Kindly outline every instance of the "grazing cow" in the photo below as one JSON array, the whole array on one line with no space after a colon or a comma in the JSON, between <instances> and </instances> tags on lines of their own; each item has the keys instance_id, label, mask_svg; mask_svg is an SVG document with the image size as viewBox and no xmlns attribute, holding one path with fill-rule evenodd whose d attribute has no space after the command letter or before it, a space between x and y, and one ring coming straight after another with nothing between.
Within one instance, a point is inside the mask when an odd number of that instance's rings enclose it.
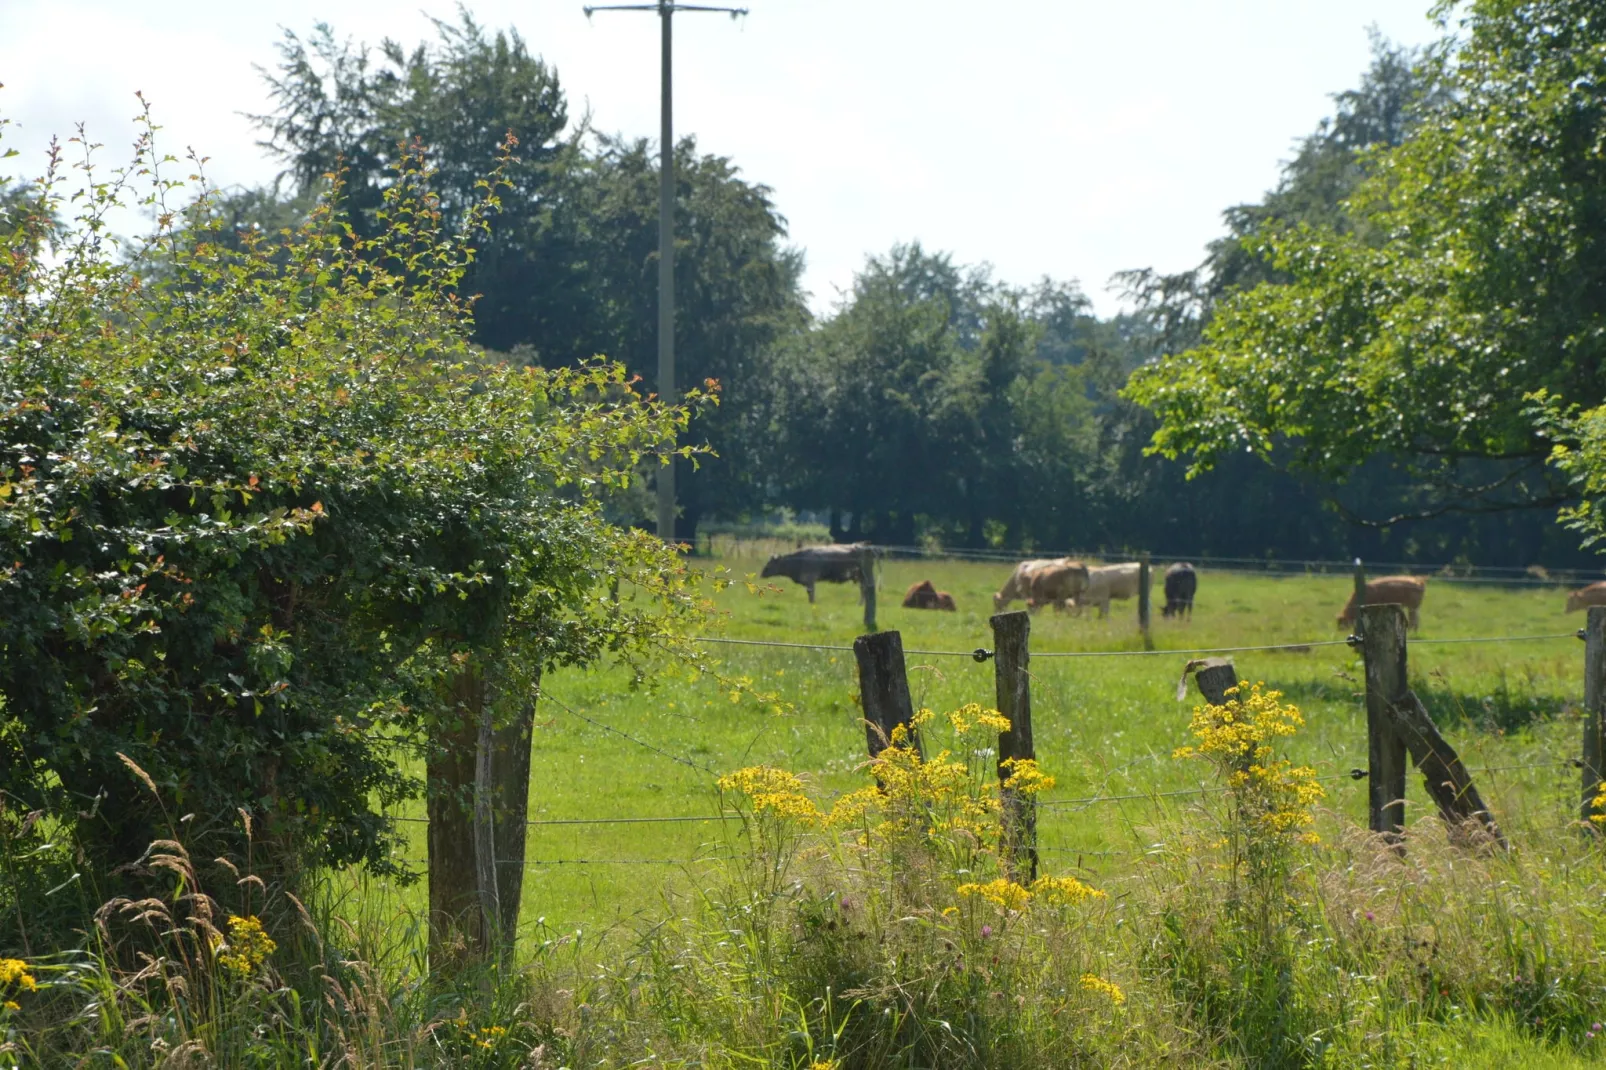
<instances>
[{"instance_id":1,"label":"grazing cow","mask_svg":"<svg viewBox=\"0 0 1606 1070\"><path fill-rule=\"evenodd\" d=\"M1029 609L1034 610L1045 604L1053 604L1057 610L1074 601L1088 587L1089 569L1083 562L1061 560L1034 571L1028 578L1027 603Z\"/></svg>"},{"instance_id":2,"label":"grazing cow","mask_svg":"<svg viewBox=\"0 0 1606 1070\"><path fill-rule=\"evenodd\" d=\"M809 546L790 553L771 557L762 570L761 577L784 576L806 588L810 604L815 602L815 583L820 582L862 582L861 559L869 544L858 543Z\"/></svg>"},{"instance_id":3,"label":"grazing cow","mask_svg":"<svg viewBox=\"0 0 1606 1070\"><path fill-rule=\"evenodd\" d=\"M1141 566L1136 562L1090 568L1086 590L1072 602L1073 608L1078 615L1085 606L1096 605L1101 619L1109 617L1111 599L1129 599L1138 593Z\"/></svg>"},{"instance_id":4,"label":"grazing cow","mask_svg":"<svg viewBox=\"0 0 1606 1070\"><path fill-rule=\"evenodd\" d=\"M1019 562L1011 576L993 598L995 612L1002 612L1014 600L1030 600L1030 581L1032 574L1041 569L1064 563L1064 559L1033 559Z\"/></svg>"},{"instance_id":5,"label":"grazing cow","mask_svg":"<svg viewBox=\"0 0 1606 1070\"><path fill-rule=\"evenodd\" d=\"M1570 613L1579 610L1597 606L1606 606L1606 581L1600 581L1568 593L1566 604L1566 612Z\"/></svg>"},{"instance_id":6,"label":"grazing cow","mask_svg":"<svg viewBox=\"0 0 1606 1070\"><path fill-rule=\"evenodd\" d=\"M1408 576L1390 576L1368 581L1365 586L1364 605L1378 605L1395 604L1407 608L1408 628L1415 629L1419 624L1419 610L1425 591L1426 584L1424 578ZM1337 618L1337 624L1342 627L1353 627L1358 613L1354 591Z\"/></svg>"},{"instance_id":7,"label":"grazing cow","mask_svg":"<svg viewBox=\"0 0 1606 1070\"><path fill-rule=\"evenodd\" d=\"M1174 616L1180 617L1185 614L1190 621L1198 580L1197 574L1192 565L1183 561L1167 567L1164 578L1165 605L1162 610L1162 615L1168 618Z\"/></svg>"},{"instance_id":8,"label":"grazing cow","mask_svg":"<svg viewBox=\"0 0 1606 1070\"><path fill-rule=\"evenodd\" d=\"M924 580L910 586L907 591L902 604L904 608L945 610L953 611L957 608L951 593L936 590L930 580Z\"/></svg>"}]
</instances>

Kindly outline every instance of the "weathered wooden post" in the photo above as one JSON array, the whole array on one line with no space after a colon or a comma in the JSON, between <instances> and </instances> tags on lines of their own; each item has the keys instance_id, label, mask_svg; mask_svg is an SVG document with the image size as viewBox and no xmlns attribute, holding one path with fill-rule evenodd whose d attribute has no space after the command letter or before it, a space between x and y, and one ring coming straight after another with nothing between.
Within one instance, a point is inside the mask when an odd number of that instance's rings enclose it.
<instances>
[{"instance_id":1,"label":"weathered wooden post","mask_svg":"<svg viewBox=\"0 0 1606 1070\"><path fill-rule=\"evenodd\" d=\"M1353 604L1355 608L1355 617L1352 623L1352 627L1358 635L1361 627L1360 608L1365 604L1365 597L1366 585L1365 570L1361 558L1357 557L1354 559L1353 582Z\"/></svg>"},{"instance_id":2,"label":"weathered wooden post","mask_svg":"<svg viewBox=\"0 0 1606 1070\"><path fill-rule=\"evenodd\" d=\"M1407 689L1406 616L1400 605L1359 606L1357 619L1365 668L1365 695L1368 731L1369 828L1396 839L1404 828L1405 808L1406 747L1394 728L1393 706L1404 699ZM1357 560L1357 589L1364 592L1364 577Z\"/></svg>"},{"instance_id":3,"label":"weathered wooden post","mask_svg":"<svg viewBox=\"0 0 1606 1070\"><path fill-rule=\"evenodd\" d=\"M1151 585L1152 579L1150 553L1145 551L1141 554L1139 565L1138 614L1139 626L1146 650L1153 650L1153 643L1151 633Z\"/></svg>"},{"instance_id":4,"label":"weathered wooden post","mask_svg":"<svg viewBox=\"0 0 1606 1070\"><path fill-rule=\"evenodd\" d=\"M1601 825L1589 819L1602 815L1603 811L1595 806L1595 800L1601 793L1606 776L1606 607L1590 607L1588 611L1587 625L1584 634L1586 644L1584 702L1584 725L1581 761L1582 769L1582 819L1589 827L1599 830Z\"/></svg>"},{"instance_id":5,"label":"weathered wooden post","mask_svg":"<svg viewBox=\"0 0 1606 1070\"><path fill-rule=\"evenodd\" d=\"M913 712L900 633L895 630L859 636L853 644L858 667L861 701L866 724L868 753L873 759L889 744L897 725L911 725ZM919 749L919 741L910 728L912 745Z\"/></svg>"},{"instance_id":6,"label":"weathered wooden post","mask_svg":"<svg viewBox=\"0 0 1606 1070\"><path fill-rule=\"evenodd\" d=\"M1195 670L1196 683L1207 703L1214 706L1222 706L1228 703L1227 690L1238 687L1239 681L1233 661L1229 658L1210 658L1198 663L1190 663Z\"/></svg>"},{"instance_id":7,"label":"weathered wooden post","mask_svg":"<svg viewBox=\"0 0 1606 1070\"><path fill-rule=\"evenodd\" d=\"M876 591L875 552L872 547L866 546L861 549L859 560L861 596L864 609L864 624L867 632L872 633L876 632Z\"/></svg>"},{"instance_id":8,"label":"weathered wooden post","mask_svg":"<svg viewBox=\"0 0 1606 1070\"><path fill-rule=\"evenodd\" d=\"M1037 878L1036 809L1035 796L1004 786L1011 774L1010 761L1035 759L1030 700L1029 649L1030 615L1024 610L993 615L990 620L994 635L995 691L998 711L1010 721L1010 730L1000 734L998 750L998 774L1001 786L1001 815L1007 860L1015 879L1027 884Z\"/></svg>"}]
</instances>

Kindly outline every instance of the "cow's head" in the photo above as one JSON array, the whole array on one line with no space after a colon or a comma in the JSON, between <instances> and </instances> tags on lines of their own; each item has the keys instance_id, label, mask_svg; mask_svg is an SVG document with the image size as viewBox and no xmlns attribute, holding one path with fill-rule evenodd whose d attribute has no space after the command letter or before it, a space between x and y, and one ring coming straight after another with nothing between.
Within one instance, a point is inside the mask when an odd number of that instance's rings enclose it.
<instances>
[{"instance_id":1,"label":"cow's head","mask_svg":"<svg viewBox=\"0 0 1606 1070\"><path fill-rule=\"evenodd\" d=\"M770 558L766 563L761 572L761 578L767 578L779 574L778 562L781 560L781 556L777 555Z\"/></svg>"}]
</instances>

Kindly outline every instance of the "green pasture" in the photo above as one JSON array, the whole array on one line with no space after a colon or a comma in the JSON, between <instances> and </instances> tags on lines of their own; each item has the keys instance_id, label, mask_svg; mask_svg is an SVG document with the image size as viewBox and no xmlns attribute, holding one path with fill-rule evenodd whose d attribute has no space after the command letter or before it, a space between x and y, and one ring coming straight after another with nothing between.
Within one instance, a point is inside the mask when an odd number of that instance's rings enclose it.
<instances>
[{"instance_id":1,"label":"green pasture","mask_svg":"<svg viewBox=\"0 0 1606 1070\"><path fill-rule=\"evenodd\" d=\"M852 652L709 644L715 673L672 667L636 691L620 669L557 672L546 680L535 738L530 816L540 822L712 815L719 809L715 775L747 765L773 763L807 775L821 798L862 785L866 738L858 713ZM1196 690L1182 703L1174 695L1190 649L1342 639L1333 619L1352 586L1348 574L1266 575L1203 570L1192 622L1162 620L1157 584L1153 641L1164 653L1143 657L1036 658L1032 663L1034 724L1039 760L1059 781L1043 799L1039 830L1045 870L1110 881L1155 842L1161 817L1185 813L1197 796L1163 794L1207 787L1199 768L1171 756L1185 742ZM1575 814L1578 773L1563 763L1577 755L1584 646L1572 636L1583 618L1565 615L1560 587L1487 585L1431 579L1409 655L1412 684L1475 774L1477 785L1514 841L1528 829L1558 826ZM524 920L561 930L602 928L656 911L662 897L699 880L699 860L728 851L737 829L718 821L672 823L537 824L530 831ZM1344 645L1234 655L1241 676L1282 690L1302 708L1308 723L1291 750L1325 776L1330 817L1365 822L1365 783L1343 775L1367 762L1360 657ZM908 651L966 651L990 645L991 594L1011 572L1008 563L892 560L881 566L879 625L900 631ZM791 581L759 581L762 557L737 555L698 563L735 581L714 597L718 610L707 636L846 647L864 629L856 586L821 584L815 606ZM1115 604L1108 620L1042 611L1032 619L1032 652L1141 651L1134 601ZM910 653L908 674L916 704L939 711L993 699L993 666L962 657ZM927 577L957 598L957 613L905 610L898 606L906 586ZM1407 817L1425 836L1439 833L1419 781L1412 776ZM1564 635L1537 641L1434 645L1441 638ZM422 825L416 825L410 857L423 857ZM928 737L928 748L946 743L940 732ZM1079 799L1133 796L1094 804Z\"/></svg>"}]
</instances>

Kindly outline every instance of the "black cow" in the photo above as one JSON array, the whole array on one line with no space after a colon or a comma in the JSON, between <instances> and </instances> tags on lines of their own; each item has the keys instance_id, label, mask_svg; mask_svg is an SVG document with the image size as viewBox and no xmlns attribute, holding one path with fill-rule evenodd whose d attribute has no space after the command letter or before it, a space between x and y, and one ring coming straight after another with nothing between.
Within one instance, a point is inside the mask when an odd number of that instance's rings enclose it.
<instances>
[{"instance_id":1,"label":"black cow","mask_svg":"<svg viewBox=\"0 0 1606 1070\"><path fill-rule=\"evenodd\" d=\"M1197 574L1191 564L1178 561L1167 568L1164 579L1165 604L1162 611L1163 616L1168 618L1174 616L1180 617L1185 614L1190 621L1198 582Z\"/></svg>"},{"instance_id":2,"label":"black cow","mask_svg":"<svg viewBox=\"0 0 1606 1070\"><path fill-rule=\"evenodd\" d=\"M805 587L810 603L815 602L815 583L820 582L862 582L862 559L869 548L867 544L832 544L806 547L793 552L771 557L762 570L761 577L785 576Z\"/></svg>"}]
</instances>

